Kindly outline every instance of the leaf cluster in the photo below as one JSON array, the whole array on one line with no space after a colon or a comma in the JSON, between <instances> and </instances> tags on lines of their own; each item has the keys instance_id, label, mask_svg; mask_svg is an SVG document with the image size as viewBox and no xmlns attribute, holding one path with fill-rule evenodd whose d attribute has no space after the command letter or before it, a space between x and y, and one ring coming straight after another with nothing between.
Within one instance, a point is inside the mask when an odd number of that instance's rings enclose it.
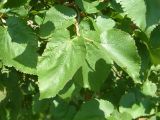
<instances>
[{"instance_id":1,"label":"leaf cluster","mask_svg":"<svg viewBox=\"0 0 160 120\"><path fill-rule=\"evenodd\" d=\"M0 0L0 120L134 120L156 120L160 119L160 28L160 0L67 0Z\"/></svg>"}]
</instances>

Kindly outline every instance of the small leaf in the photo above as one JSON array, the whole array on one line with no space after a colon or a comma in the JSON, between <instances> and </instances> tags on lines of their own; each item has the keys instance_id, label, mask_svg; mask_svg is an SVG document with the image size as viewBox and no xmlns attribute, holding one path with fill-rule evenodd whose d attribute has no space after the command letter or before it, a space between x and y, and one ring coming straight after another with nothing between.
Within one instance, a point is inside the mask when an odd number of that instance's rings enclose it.
<instances>
[{"instance_id":1,"label":"small leaf","mask_svg":"<svg viewBox=\"0 0 160 120\"><path fill-rule=\"evenodd\" d=\"M152 83L152 82L147 80L143 85L142 90L142 92L146 95L152 96L156 96L157 87L156 84Z\"/></svg>"},{"instance_id":2,"label":"small leaf","mask_svg":"<svg viewBox=\"0 0 160 120\"><path fill-rule=\"evenodd\" d=\"M101 33L108 30L113 28L115 25L114 19L113 21L111 18L109 18L102 16L98 16L96 19L96 23L98 27L98 29L99 29Z\"/></svg>"}]
</instances>

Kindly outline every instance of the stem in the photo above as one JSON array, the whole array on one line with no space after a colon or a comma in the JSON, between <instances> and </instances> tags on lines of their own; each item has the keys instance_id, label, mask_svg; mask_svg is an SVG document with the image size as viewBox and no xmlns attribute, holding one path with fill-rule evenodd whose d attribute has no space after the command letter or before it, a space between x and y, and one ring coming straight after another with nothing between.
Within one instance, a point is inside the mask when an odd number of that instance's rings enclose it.
<instances>
[{"instance_id":1,"label":"stem","mask_svg":"<svg viewBox=\"0 0 160 120\"><path fill-rule=\"evenodd\" d=\"M75 25L76 31L77 36L80 36L79 26L80 18L80 13L78 8L77 5L74 5L75 8L77 13L76 21Z\"/></svg>"}]
</instances>

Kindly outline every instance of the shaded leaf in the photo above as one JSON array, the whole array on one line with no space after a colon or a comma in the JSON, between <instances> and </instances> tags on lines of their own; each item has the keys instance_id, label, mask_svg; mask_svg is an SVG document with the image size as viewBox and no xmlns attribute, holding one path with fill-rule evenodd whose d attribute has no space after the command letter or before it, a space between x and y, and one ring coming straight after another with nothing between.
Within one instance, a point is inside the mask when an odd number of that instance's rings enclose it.
<instances>
[{"instance_id":1,"label":"shaded leaf","mask_svg":"<svg viewBox=\"0 0 160 120\"><path fill-rule=\"evenodd\" d=\"M81 108L73 120L106 120L106 118L110 116L110 115L113 111L114 109L113 105L109 102L104 100L100 100L95 99L91 100L83 104L82 104Z\"/></svg>"},{"instance_id":2,"label":"shaded leaf","mask_svg":"<svg viewBox=\"0 0 160 120\"><path fill-rule=\"evenodd\" d=\"M139 117L144 116L151 114L154 114L155 110L152 108L154 107L151 101L147 99L141 98L136 98L138 97L134 94L136 93L129 92L131 93L128 93L122 96L121 100L120 101L119 111L122 113L125 112L130 114L134 119Z\"/></svg>"},{"instance_id":3,"label":"shaded leaf","mask_svg":"<svg viewBox=\"0 0 160 120\"><path fill-rule=\"evenodd\" d=\"M6 5L5 3L5 7L9 8L22 6L23 5L26 3L28 3L26 2L30 0L13 0L15 1L11 0L7 0Z\"/></svg>"},{"instance_id":4,"label":"shaded leaf","mask_svg":"<svg viewBox=\"0 0 160 120\"><path fill-rule=\"evenodd\" d=\"M160 64L160 40L159 36L160 32L160 26L157 26L153 31L151 34L149 44L148 42L150 56L153 63L153 64L158 65L156 64Z\"/></svg>"},{"instance_id":5,"label":"shaded leaf","mask_svg":"<svg viewBox=\"0 0 160 120\"><path fill-rule=\"evenodd\" d=\"M0 54L0 58L4 64L5 65L11 67L13 66L14 67L18 70L23 71L21 72L32 74L36 74L36 69L38 56L37 52L38 44L37 38L34 32L28 27L24 21L18 18L14 17L10 17L7 21L8 29L6 28L0 27L0 51L2 51Z\"/></svg>"}]
</instances>

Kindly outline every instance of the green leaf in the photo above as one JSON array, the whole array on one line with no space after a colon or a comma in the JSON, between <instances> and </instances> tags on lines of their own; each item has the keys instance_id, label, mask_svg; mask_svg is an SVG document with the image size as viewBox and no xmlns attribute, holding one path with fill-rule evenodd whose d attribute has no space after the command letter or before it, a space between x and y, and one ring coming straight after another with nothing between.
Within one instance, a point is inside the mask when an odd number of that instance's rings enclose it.
<instances>
[{"instance_id":1,"label":"green leaf","mask_svg":"<svg viewBox=\"0 0 160 120\"><path fill-rule=\"evenodd\" d=\"M43 18L37 15L35 15L34 19L37 25L38 23L39 27L43 22ZM44 22L44 24L45 24L45 23Z\"/></svg>"},{"instance_id":2,"label":"green leaf","mask_svg":"<svg viewBox=\"0 0 160 120\"><path fill-rule=\"evenodd\" d=\"M121 113L125 112L130 114L134 119L139 117L149 115L154 114L155 110L152 108L154 107L152 103L153 102L147 99L142 98L144 97L140 98L136 98L138 97L134 94L136 93L129 92L131 93L128 93L122 96L121 101L120 99L120 104L119 109L120 113Z\"/></svg>"},{"instance_id":3,"label":"green leaf","mask_svg":"<svg viewBox=\"0 0 160 120\"><path fill-rule=\"evenodd\" d=\"M150 56L153 63L153 64L158 65L156 64L160 64L160 40L159 36L160 30L160 26L157 26L153 31L151 34L149 44L148 42Z\"/></svg>"},{"instance_id":4,"label":"green leaf","mask_svg":"<svg viewBox=\"0 0 160 120\"><path fill-rule=\"evenodd\" d=\"M100 21L96 23L98 28L102 33L101 34L94 32L96 31L85 30L81 32L86 44L87 53L86 57L88 62L92 69L94 69L96 61L100 59L101 58L105 60L107 64L112 64L112 60L115 62L131 76L135 81L136 82L141 82L139 81L140 63L140 58L138 54L137 48L136 48L134 40L128 33L121 31L117 29L113 29L114 23L112 20L107 21L107 20L108 19L99 17L97 21ZM109 24L109 23L113 25L108 26L108 28L104 27L107 29L103 29L101 24L100 24L102 21ZM96 57L93 53L93 50L96 55Z\"/></svg>"},{"instance_id":5,"label":"green leaf","mask_svg":"<svg viewBox=\"0 0 160 120\"><path fill-rule=\"evenodd\" d=\"M105 53L107 52L103 50L100 44L100 39L99 35L96 31L92 31L88 30L87 31L83 31L82 34L83 37L85 42L86 50L87 54L86 55L86 59L89 64L93 70L94 68L95 70L95 65L98 60L103 59L105 60L107 64L113 64L113 62L111 58Z\"/></svg>"},{"instance_id":6,"label":"green leaf","mask_svg":"<svg viewBox=\"0 0 160 120\"><path fill-rule=\"evenodd\" d=\"M158 0L153 1L149 0L145 0L146 6L146 11L147 9L146 14L146 18L147 28L158 24L160 23L160 13L158 12L160 9L160 1Z\"/></svg>"},{"instance_id":7,"label":"green leaf","mask_svg":"<svg viewBox=\"0 0 160 120\"><path fill-rule=\"evenodd\" d=\"M62 100L54 100L52 106L50 108L50 115L51 113L54 117L52 118L55 120L73 120L75 113L76 115L76 110L75 106L67 104L67 103Z\"/></svg>"},{"instance_id":8,"label":"green leaf","mask_svg":"<svg viewBox=\"0 0 160 120\"><path fill-rule=\"evenodd\" d=\"M69 38L67 39L63 37L58 37L56 38L50 38L53 39L49 42L48 43L44 52L42 56L40 57L39 62L38 69L39 83L39 87L41 95L41 98L48 98L56 95L65 85L69 80L71 80L76 71L81 67L84 61L85 55L85 49L83 41L81 38L76 37L72 39Z\"/></svg>"},{"instance_id":9,"label":"green leaf","mask_svg":"<svg viewBox=\"0 0 160 120\"><path fill-rule=\"evenodd\" d=\"M103 59L98 59L100 60L97 60L95 64L95 68L93 70L90 66L87 62L87 61L83 64L82 68L83 78L84 88L88 88L93 91L98 92L99 92L101 87L104 83L104 82L107 78L109 74L111 69L111 65L107 64L106 63Z\"/></svg>"},{"instance_id":10,"label":"green leaf","mask_svg":"<svg viewBox=\"0 0 160 120\"><path fill-rule=\"evenodd\" d=\"M160 12L159 14L160 8L160 1L158 0L150 1L152 0L134 0L130 1L124 0L117 0L122 6L122 7L124 11L128 16L129 17L130 17L135 24L143 30L146 31L148 29L150 32L147 34L149 35L151 31L152 31L156 24L157 25L160 21Z\"/></svg>"},{"instance_id":11,"label":"green leaf","mask_svg":"<svg viewBox=\"0 0 160 120\"><path fill-rule=\"evenodd\" d=\"M156 114L159 119L160 117L160 112L159 112Z\"/></svg>"},{"instance_id":12,"label":"green leaf","mask_svg":"<svg viewBox=\"0 0 160 120\"><path fill-rule=\"evenodd\" d=\"M144 93L146 95L152 96L156 96L157 87L156 84L152 83L152 82L147 80L146 82L145 80L145 84L144 82L142 89L142 93Z\"/></svg>"},{"instance_id":13,"label":"green leaf","mask_svg":"<svg viewBox=\"0 0 160 120\"><path fill-rule=\"evenodd\" d=\"M86 61L82 68L83 73L83 77L84 87L87 88L88 88L94 91L99 91L101 86L108 76L108 75L110 72L111 64L113 63L111 59L106 55L105 51L103 51L100 45L96 40L99 40L98 34L95 33L97 32L92 31L88 31L87 33L86 31L84 35L83 33L84 40L87 40L85 41L86 49L86 53L87 51L86 57Z\"/></svg>"},{"instance_id":14,"label":"green leaf","mask_svg":"<svg viewBox=\"0 0 160 120\"><path fill-rule=\"evenodd\" d=\"M50 105L49 107L51 101L47 99L42 99L44 100L38 100L33 102L33 112L36 113L40 113L44 112L49 109Z\"/></svg>"},{"instance_id":15,"label":"green leaf","mask_svg":"<svg viewBox=\"0 0 160 120\"><path fill-rule=\"evenodd\" d=\"M95 33L91 35L91 33L88 34L86 38L86 36L87 32L84 33L84 38L93 42L94 44L94 45L98 46L98 44L95 44L95 42L99 43L101 47L99 47L101 52L97 53L97 55L102 52L106 54L102 56L107 56L107 58L102 57L107 61L110 59L108 59L109 57L115 62L131 76L136 82L141 82L137 80L139 80L140 64L140 58L137 51L134 40L128 33L121 31L117 29L113 29L113 28L115 24L113 20L109 19L99 16L96 21L96 23L97 27L100 32L100 41L99 38L95 36L97 35ZM90 37L92 38L88 39L88 37ZM93 40L95 39L95 41L94 43ZM104 25L104 29L103 27ZM92 37L90 36L94 36Z\"/></svg>"},{"instance_id":16,"label":"green leaf","mask_svg":"<svg viewBox=\"0 0 160 120\"><path fill-rule=\"evenodd\" d=\"M125 112L123 113L119 113L118 111L114 111L110 117L109 116L108 120L132 120L132 116L129 114Z\"/></svg>"},{"instance_id":17,"label":"green leaf","mask_svg":"<svg viewBox=\"0 0 160 120\"><path fill-rule=\"evenodd\" d=\"M12 119L17 118L18 114L21 112L22 108L23 101L24 97L22 94L21 90L19 86L20 81L20 77L19 72L15 71L17 70L12 69L13 71L8 73L8 74L7 78L5 74L0 75L0 79L1 77L0 82L4 85L4 89L1 91L5 91L6 89L6 97L0 104L0 115L1 113L1 107L5 110L7 114L7 118L11 118ZM7 110L6 106L7 107L8 105L9 109ZM0 118L1 120L1 115ZM5 118L4 120L6 120Z\"/></svg>"},{"instance_id":18,"label":"green leaf","mask_svg":"<svg viewBox=\"0 0 160 120\"><path fill-rule=\"evenodd\" d=\"M28 9L27 9L23 6L21 6L17 8L12 8L10 12L11 12L12 15L13 13L19 15L23 17L26 17L28 13Z\"/></svg>"},{"instance_id":19,"label":"green leaf","mask_svg":"<svg viewBox=\"0 0 160 120\"><path fill-rule=\"evenodd\" d=\"M7 20L7 24L8 28L6 28L0 27L0 51L2 51L0 54L0 58L4 64L5 65L11 67L13 66L14 67L22 72L32 74L36 74L36 69L38 56L37 53L38 43L36 35L34 33L29 26L27 26L25 22L19 18L13 17L9 17Z\"/></svg>"},{"instance_id":20,"label":"green leaf","mask_svg":"<svg viewBox=\"0 0 160 120\"><path fill-rule=\"evenodd\" d=\"M96 24L101 33L108 30L113 28L115 25L115 23L113 19L105 17L106 16L98 16L96 19Z\"/></svg>"},{"instance_id":21,"label":"green leaf","mask_svg":"<svg viewBox=\"0 0 160 120\"><path fill-rule=\"evenodd\" d=\"M92 100L91 100L83 104L82 105L79 111L76 115L74 119L72 120L106 120L107 116L108 118L112 112L113 112L114 108L112 104L108 101L102 100L94 99Z\"/></svg>"},{"instance_id":22,"label":"green leaf","mask_svg":"<svg viewBox=\"0 0 160 120\"><path fill-rule=\"evenodd\" d=\"M0 84L0 103L4 98L5 100L5 98L7 94L5 87L4 89Z\"/></svg>"},{"instance_id":23,"label":"green leaf","mask_svg":"<svg viewBox=\"0 0 160 120\"><path fill-rule=\"evenodd\" d=\"M4 67L3 66L3 64L1 60L0 62L0 68Z\"/></svg>"},{"instance_id":24,"label":"green leaf","mask_svg":"<svg viewBox=\"0 0 160 120\"><path fill-rule=\"evenodd\" d=\"M144 30L146 27L146 15L145 17L146 9L146 5L144 0L134 0L130 1L124 0L116 0L121 4L124 11L128 16L129 17L134 21L132 22L135 22L137 26L138 26Z\"/></svg>"},{"instance_id":25,"label":"green leaf","mask_svg":"<svg viewBox=\"0 0 160 120\"><path fill-rule=\"evenodd\" d=\"M26 3L28 3L26 2L30 0L13 0L15 1L11 0L7 0L7 4L6 2L5 7L9 8L22 6L23 5Z\"/></svg>"},{"instance_id":26,"label":"green leaf","mask_svg":"<svg viewBox=\"0 0 160 120\"><path fill-rule=\"evenodd\" d=\"M115 1L119 1L117 0L111 0L113 1L109 1L109 7L120 13L124 12L123 11L121 5Z\"/></svg>"},{"instance_id":27,"label":"green leaf","mask_svg":"<svg viewBox=\"0 0 160 120\"><path fill-rule=\"evenodd\" d=\"M6 0L1 0L0 3L0 9L3 8L4 4L8 1Z\"/></svg>"},{"instance_id":28,"label":"green leaf","mask_svg":"<svg viewBox=\"0 0 160 120\"><path fill-rule=\"evenodd\" d=\"M70 39L70 31L66 29L59 29L57 30L56 30L52 33L51 38L58 38L56 37L66 39ZM47 40L51 40L53 39L49 39Z\"/></svg>"},{"instance_id":29,"label":"green leaf","mask_svg":"<svg viewBox=\"0 0 160 120\"><path fill-rule=\"evenodd\" d=\"M82 35L84 39L86 48L86 61L83 65L82 68L83 78L84 88L88 88L92 90L97 92L99 91L101 86L104 82L108 76L108 75L110 72L111 64L114 62L108 56L102 48L99 43L100 40L99 35L96 31L86 30L85 31L85 27L83 31L82 29Z\"/></svg>"},{"instance_id":30,"label":"green leaf","mask_svg":"<svg viewBox=\"0 0 160 120\"><path fill-rule=\"evenodd\" d=\"M47 22L53 22L55 28L58 29L64 29L75 23L76 21L75 16L76 18L76 12L71 8L64 6L60 5L56 5L56 6L50 8L46 13L43 23L44 24Z\"/></svg>"},{"instance_id":31,"label":"green leaf","mask_svg":"<svg viewBox=\"0 0 160 120\"><path fill-rule=\"evenodd\" d=\"M139 80L140 64L140 58L138 54L137 49L135 45L134 39L127 33L119 30L117 29L112 29L105 32L104 32L100 35L101 39L101 44L104 49L105 50L107 55L111 57L114 61L115 62L124 70L132 77L135 82L141 82L137 80Z\"/></svg>"},{"instance_id":32,"label":"green leaf","mask_svg":"<svg viewBox=\"0 0 160 120\"><path fill-rule=\"evenodd\" d=\"M123 95L120 101L120 105L124 106L125 107L129 107L127 108L131 107L132 103L133 105L136 100L134 93L128 93L124 95Z\"/></svg>"},{"instance_id":33,"label":"green leaf","mask_svg":"<svg viewBox=\"0 0 160 120\"><path fill-rule=\"evenodd\" d=\"M98 1L93 1L93 2L90 0L75 0L76 4L80 7L79 8L85 12L90 14L99 12L98 8L96 7L98 6L100 2Z\"/></svg>"},{"instance_id":34,"label":"green leaf","mask_svg":"<svg viewBox=\"0 0 160 120\"><path fill-rule=\"evenodd\" d=\"M59 93L59 96L64 99L66 99L71 98L74 91L76 87L72 80L70 81L69 81Z\"/></svg>"},{"instance_id":35,"label":"green leaf","mask_svg":"<svg viewBox=\"0 0 160 120\"><path fill-rule=\"evenodd\" d=\"M53 33L55 28L53 23L49 21L47 22L46 23L41 25L39 30L39 34L42 39L46 39L50 37L51 37L51 36Z\"/></svg>"}]
</instances>

